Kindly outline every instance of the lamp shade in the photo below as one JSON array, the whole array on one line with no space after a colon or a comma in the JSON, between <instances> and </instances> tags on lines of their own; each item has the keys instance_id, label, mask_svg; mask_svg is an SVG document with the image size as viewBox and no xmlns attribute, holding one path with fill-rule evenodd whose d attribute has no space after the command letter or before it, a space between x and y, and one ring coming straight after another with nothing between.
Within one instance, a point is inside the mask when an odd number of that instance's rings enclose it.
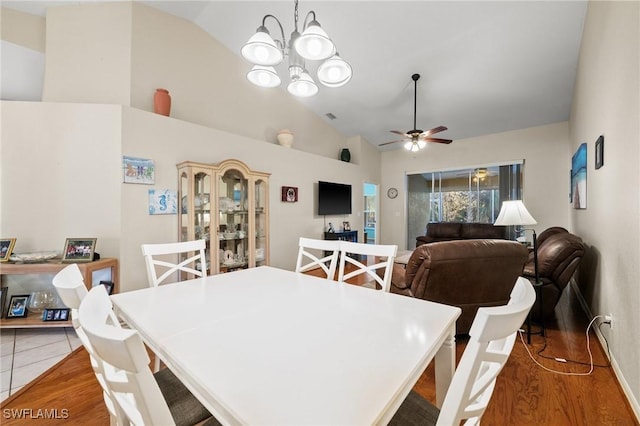
<instances>
[{"instance_id":1,"label":"lamp shade","mask_svg":"<svg viewBox=\"0 0 640 426\"><path fill-rule=\"evenodd\" d=\"M295 40L294 45L297 52L304 58L310 60L322 60L331 57L335 52L335 46L324 30L322 29L317 21L313 20L309 24L300 37Z\"/></svg>"},{"instance_id":2,"label":"lamp shade","mask_svg":"<svg viewBox=\"0 0 640 426\"><path fill-rule=\"evenodd\" d=\"M344 85L352 78L352 71L351 66L336 53L336 54L322 63L318 68L317 73L318 79L324 86L331 87L339 87Z\"/></svg>"},{"instance_id":3,"label":"lamp shade","mask_svg":"<svg viewBox=\"0 0 640 426\"><path fill-rule=\"evenodd\" d=\"M281 82L280 78L273 67L267 66L255 65L247 74L247 79L252 83L256 85L261 87L270 88L279 86Z\"/></svg>"},{"instance_id":4,"label":"lamp shade","mask_svg":"<svg viewBox=\"0 0 640 426\"><path fill-rule=\"evenodd\" d=\"M288 92L295 96L302 97L308 97L313 96L318 93L318 87L313 80L309 74L306 71L301 73L299 77L293 79L287 88Z\"/></svg>"},{"instance_id":5,"label":"lamp shade","mask_svg":"<svg viewBox=\"0 0 640 426\"><path fill-rule=\"evenodd\" d=\"M494 225L508 226L511 225L533 225L537 224L536 220L531 215L526 208L521 200L513 200L509 201L504 201L501 209Z\"/></svg>"},{"instance_id":6,"label":"lamp shade","mask_svg":"<svg viewBox=\"0 0 640 426\"><path fill-rule=\"evenodd\" d=\"M241 49L242 56L249 61L254 64L266 66L278 65L283 60L284 56L282 50L278 47L266 28L262 25L258 30Z\"/></svg>"}]
</instances>

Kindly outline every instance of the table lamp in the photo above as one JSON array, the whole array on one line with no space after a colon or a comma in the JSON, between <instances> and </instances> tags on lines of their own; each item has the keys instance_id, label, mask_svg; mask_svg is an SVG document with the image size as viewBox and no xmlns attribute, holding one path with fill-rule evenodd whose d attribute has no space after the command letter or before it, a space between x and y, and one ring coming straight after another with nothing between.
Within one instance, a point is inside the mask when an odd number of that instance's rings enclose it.
<instances>
[{"instance_id":1,"label":"table lamp","mask_svg":"<svg viewBox=\"0 0 640 426\"><path fill-rule=\"evenodd\" d=\"M521 200L511 200L509 201L504 201L501 209L494 225L499 226L516 226L533 225L537 224L536 220L533 218ZM537 236L534 228L522 228L523 233L527 229L531 230L533 234L533 243L534 265L535 282L534 286L536 289L540 286L539 279L537 249ZM531 325L529 319L528 324L528 330L527 335L529 344L531 341ZM544 325L542 317L540 318L541 326L541 335L544 335ZM542 301L539 300L541 313L542 311ZM539 296L541 299L541 291Z\"/></svg>"}]
</instances>

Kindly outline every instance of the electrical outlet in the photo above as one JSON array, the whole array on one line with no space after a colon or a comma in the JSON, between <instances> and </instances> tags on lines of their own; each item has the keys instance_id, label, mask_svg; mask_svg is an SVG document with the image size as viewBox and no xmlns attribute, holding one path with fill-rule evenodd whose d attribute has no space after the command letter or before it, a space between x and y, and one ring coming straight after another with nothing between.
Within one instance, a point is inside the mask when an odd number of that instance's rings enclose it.
<instances>
[{"instance_id":1,"label":"electrical outlet","mask_svg":"<svg viewBox=\"0 0 640 426\"><path fill-rule=\"evenodd\" d=\"M604 315L604 323L608 323L611 329L613 329L613 325L614 319L613 314L609 313L609 314Z\"/></svg>"}]
</instances>

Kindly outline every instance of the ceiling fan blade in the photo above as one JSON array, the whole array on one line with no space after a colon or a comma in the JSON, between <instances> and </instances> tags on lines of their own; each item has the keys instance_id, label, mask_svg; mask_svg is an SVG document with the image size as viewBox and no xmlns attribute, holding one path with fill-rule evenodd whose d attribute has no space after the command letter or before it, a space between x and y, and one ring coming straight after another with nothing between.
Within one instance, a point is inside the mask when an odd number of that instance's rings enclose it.
<instances>
[{"instance_id":1,"label":"ceiling fan blade","mask_svg":"<svg viewBox=\"0 0 640 426\"><path fill-rule=\"evenodd\" d=\"M402 142L407 142L406 138L401 140L396 140L388 142L383 143L378 145L379 146L383 146L395 143Z\"/></svg>"},{"instance_id":2,"label":"ceiling fan blade","mask_svg":"<svg viewBox=\"0 0 640 426\"><path fill-rule=\"evenodd\" d=\"M411 136L407 134L407 133L395 130L392 130L389 132L393 133L398 134L405 137L409 137Z\"/></svg>"},{"instance_id":3,"label":"ceiling fan blade","mask_svg":"<svg viewBox=\"0 0 640 426\"><path fill-rule=\"evenodd\" d=\"M444 126L439 126L432 129L426 131L422 133L425 136L429 136L443 131L448 130L448 128Z\"/></svg>"},{"instance_id":4,"label":"ceiling fan blade","mask_svg":"<svg viewBox=\"0 0 640 426\"><path fill-rule=\"evenodd\" d=\"M446 144L450 144L452 141L453 140L437 138L425 137L427 138L422 138L420 139L426 142L433 142Z\"/></svg>"}]
</instances>

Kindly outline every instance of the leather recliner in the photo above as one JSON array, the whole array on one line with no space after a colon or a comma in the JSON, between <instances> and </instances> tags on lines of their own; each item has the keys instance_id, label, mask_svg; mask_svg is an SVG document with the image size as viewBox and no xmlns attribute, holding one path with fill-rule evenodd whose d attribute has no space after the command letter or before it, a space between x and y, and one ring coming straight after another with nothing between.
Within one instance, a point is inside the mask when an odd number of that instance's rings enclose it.
<instances>
[{"instance_id":1,"label":"leather recliner","mask_svg":"<svg viewBox=\"0 0 640 426\"><path fill-rule=\"evenodd\" d=\"M493 239L470 239L424 244L415 249L406 265L394 264L392 279L391 292L408 296L460 307L463 311L456 324L456 334L467 334L479 307L494 306L507 304L513 287L518 277L522 275L523 268L528 256L528 251L524 245L513 241Z\"/></svg>"},{"instance_id":2,"label":"leather recliner","mask_svg":"<svg viewBox=\"0 0 640 426\"><path fill-rule=\"evenodd\" d=\"M581 238L562 228L554 227L544 231L540 234L537 245L538 259L538 269L539 279L541 283L538 292L538 297L531 311L531 315L534 320L540 318L540 299L542 303L542 319L552 318L555 307L563 292L576 270L585 252L585 247ZM535 270L533 253L531 254L524 268L523 275L533 283L535 282Z\"/></svg>"}]
</instances>

